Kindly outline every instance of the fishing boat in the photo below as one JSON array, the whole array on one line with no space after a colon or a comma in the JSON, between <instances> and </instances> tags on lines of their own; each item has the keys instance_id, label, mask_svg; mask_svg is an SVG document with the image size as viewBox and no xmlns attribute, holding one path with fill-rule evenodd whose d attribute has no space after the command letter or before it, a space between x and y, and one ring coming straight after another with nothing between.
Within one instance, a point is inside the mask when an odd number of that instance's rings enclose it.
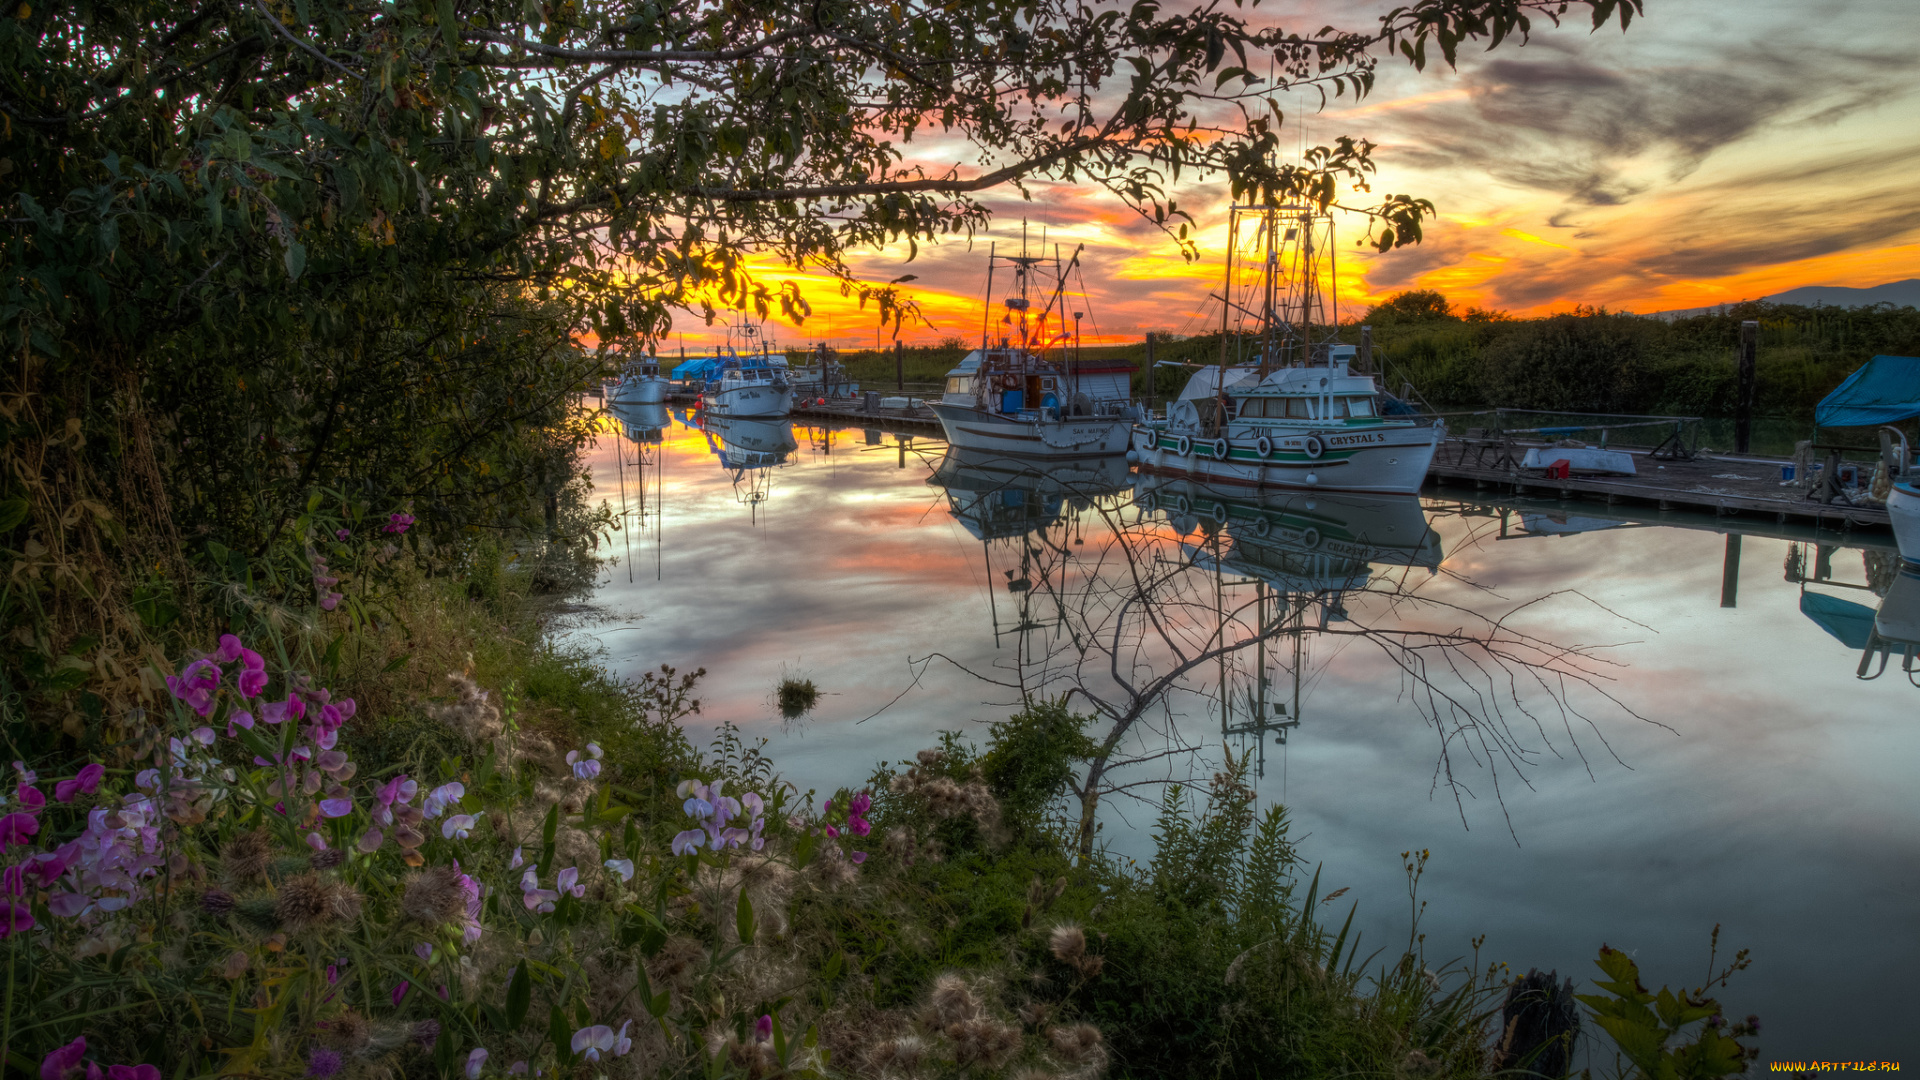
<instances>
[{"instance_id":1,"label":"fishing boat","mask_svg":"<svg viewBox=\"0 0 1920 1080\"><path fill-rule=\"evenodd\" d=\"M1070 294L1068 280L1077 277L1082 246L1064 261L1056 244L1051 255L1029 249L1024 234L1019 255L999 255L996 244L990 249L987 290L981 345L947 373L945 391L939 400L927 402L941 422L950 446L1030 458L1124 455L1137 412L1129 401L1131 365L1090 363L1080 353L1080 325L1086 310L1067 312L1076 299L1084 303L1084 281ZM994 300L996 280L1010 275L1011 281L996 310ZM1000 313L997 330L992 317L997 309Z\"/></svg>"},{"instance_id":2,"label":"fishing boat","mask_svg":"<svg viewBox=\"0 0 1920 1080\"><path fill-rule=\"evenodd\" d=\"M1386 399L1371 374L1355 371L1356 348L1338 342L1337 292L1333 282L1333 224L1331 216L1307 205L1235 206L1230 213L1226 282L1222 301L1221 354L1218 364L1199 366L1162 417L1149 419L1135 427L1131 457L1146 472L1189 477L1256 489L1299 489L1410 494L1418 491L1446 431L1438 421L1385 413Z\"/></svg>"},{"instance_id":3,"label":"fishing boat","mask_svg":"<svg viewBox=\"0 0 1920 1080\"><path fill-rule=\"evenodd\" d=\"M611 404L659 404L665 402L671 381L661 372L658 357L645 356L628 361L617 381L608 387L606 400Z\"/></svg>"},{"instance_id":4,"label":"fishing boat","mask_svg":"<svg viewBox=\"0 0 1920 1080\"><path fill-rule=\"evenodd\" d=\"M622 434L634 443L657 444L662 442L663 433L670 423L670 416L667 407L661 403L645 403L615 400L609 403L608 410L622 426Z\"/></svg>"}]
</instances>

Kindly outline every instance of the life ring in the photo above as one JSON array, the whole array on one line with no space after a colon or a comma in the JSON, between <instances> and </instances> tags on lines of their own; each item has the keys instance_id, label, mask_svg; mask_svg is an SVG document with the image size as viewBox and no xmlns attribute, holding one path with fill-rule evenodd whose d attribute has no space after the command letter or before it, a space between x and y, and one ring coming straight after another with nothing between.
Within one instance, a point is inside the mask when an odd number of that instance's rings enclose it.
<instances>
[{"instance_id":1,"label":"life ring","mask_svg":"<svg viewBox=\"0 0 1920 1080\"><path fill-rule=\"evenodd\" d=\"M1270 535L1272 527L1271 522L1268 518L1263 516L1255 520L1252 529L1254 536L1261 539L1265 539Z\"/></svg>"},{"instance_id":2,"label":"life ring","mask_svg":"<svg viewBox=\"0 0 1920 1080\"><path fill-rule=\"evenodd\" d=\"M1263 459L1270 457L1273 449L1271 441L1267 436L1263 435L1258 437L1255 443L1255 448L1259 456Z\"/></svg>"},{"instance_id":3,"label":"life ring","mask_svg":"<svg viewBox=\"0 0 1920 1080\"><path fill-rule=\"evenodd\" d=\"M1310 434L1304 437L1302 445L1303 451L1309 459L1317 459L1321 457L1324 451L1324 444L1318 436Z\"/></svg>"},{"instance_id":4,"label":"life ring","mask_svg":"<svg viewBox=\"0 0 1920 1080\"><path fill-rule=\"evenodd\" d=\"M1227 505L1223 502L1216 501L1211 508L1211 516L1218 523L1224 524L1228 520L1229 512Z\"/></svg>"},{"instance_id":5,"label":"life ring","mask_svg":"<svg viewBox=\"0 0 1920 1080\"><path fill-rule=\"evenodd\" d=\"M1211 449L1213 456L1216 460L1226 460L1231 449L1229 441L1223 437L1218 437L1212 442Z\"/></svg>"},{"instance_id":6,"label":"life ring","mask_svg":"<svg viewBox=\"0 0 1920 1080\"><path fill-rule=\"evenodd\" d=\"M1157 438L1154 432L1150 430L1136 430L1134 437L1134 445L1137 450L1144 452L1155 449L1157 444Z\"/></svg>"},{"instance_id":7,"label":"life ring","mask_svg":"<svg viewBox=\"0 0 1920 1080\"><path fill-rule=\"evenodd\" d=\"M1177 514L1183 516L1189 514L1191 510L1191 504L1189 499L1185 494L1175 496L1173 504L1175 510Z\"/></svg>"},{"instance_id":8,"label":"life ring","mask_svg":"<svg viewBox=\"0 0 1920 1080\"><path fill-rule=\"evenodd\" d=\"M1003 373L999 378L999 385L1002 390L1013 390L1019 388L1019 381L1018 376L1010 373Z\"/></svg>"},{"instance_id":9,"label":"life ring","mask_svg":"<svg viewBox=\"0 0 1920 1080\"><path fill-rule=\"evenodd\" d=\"M1187 435L1180 435L1178 439L1176 450L1179 456L1185 457L1190 456L1192 449L1192 441Z\"/></svg>"},{"instance_id":10,"label":"life ring","mask_svg":"<svg viewBox=\"0 0 1920 1080\"><path fill-rule=\"evenodd\" d=\"M1307 527L1300 535L1296 545L1307 550L1317 549L1321 542L1321 536L1315 528Z\"/></svg>"}]
</instances>

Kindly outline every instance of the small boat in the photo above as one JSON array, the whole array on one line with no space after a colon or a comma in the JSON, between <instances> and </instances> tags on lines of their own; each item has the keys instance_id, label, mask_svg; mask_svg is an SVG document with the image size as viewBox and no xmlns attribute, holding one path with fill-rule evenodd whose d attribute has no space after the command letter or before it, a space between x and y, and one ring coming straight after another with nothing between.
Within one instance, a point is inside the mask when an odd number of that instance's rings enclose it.
<instances>
[{"instance_id":1,"label":"small boat","mask_svg":"<svg viewBox=\"0 0 1920 1080\"><path fill-rule=\"evenodd\" d=\"M1003 334L983 333L981 345L948 373L942 398L927 403L940 421L950 446L1031 458L1124 455L1133 421L1140 415L1129 400L1131 366L1088 364L1079 355L1079 312L1073 312L1072 328L1063 328L1069 317L1068 277L1078 268L1080 248L1069 259L1030 252L1023 237L1021 254L1003 256L990 249L987 300L990 319L996 275L1010 272L1013 284L1001 301Z\"/></svg>"},{"instance_id":2,"label":"small boat","mask_svg":"<svg viewBox=\"0 0 1920 1080\"><path fill-rule=\"evenodd\" d=\"M1242 280L1235 279L1234 255L1238 240L1229 243L1222 321L1222 363L1200 367L1160 419L1149 419L1135 429L1132 458L1144 471L1254 488L1411 494L1419 491L1446 429L1437 421L1384 413L1383 396L1373 376L1352 371L1356 347L1339 343L1337 303L1330 303L1332 268L1323 253L1333 250L1332 217L1310 206L1234 207L1229 233L1255 241L1241 260ZM1230 335L1229 318L1236 310L1252 318ZM1228 356L1229 348L1251 348L1252 360Z\"/></svg>"},{"instance_id":3,"label":"small boat","mask_svg":"<svg viewBox=\"0 0 1920 1080\"><path fill-rule=\"evenodd\" d=\"M657 444L661 442L664 431L671 424L669 412L665 404L611 401L607 410L621 423L624 436L637 443Z\"/></svg>"},{"instance_id":4,"label":"small boat","mask_svg":"<svg viewBox=\"0 0 1920 1080\"><path fill-rule=\"evenodd\" d=\"M645 356L628 362L617 381L607 388L606 399L609 404L658 404L664 402L670 387L670 380L660 372L660 363L657 357Z\"/></svg>"},{"instance_id":5,"label":"small boat","mask_svg":"<svg viewBox=\"0 0 1920 1080\"><path fill-rule=\"evenodd\" d=\"M977 540L1000 539L1048 528L1066 519L1071 511L1085 510L1097 499L1123 493L1131 487L1132 479L1126 462L1119 456L1040 461L950 446L926 483L946 491L950 512Z\"/></svg>"},{"instance_id":6,"label":"small boat","mask_svg":"<svg viewBox=\"0 0 1920 1080\"><path fill-rule=\"evenodd\" d=\"M1894 483L1886 501L1886 505L1901 557L1906 563L1920 565L1920 480L1903 479Z\"/></svg>"}]
</instances>

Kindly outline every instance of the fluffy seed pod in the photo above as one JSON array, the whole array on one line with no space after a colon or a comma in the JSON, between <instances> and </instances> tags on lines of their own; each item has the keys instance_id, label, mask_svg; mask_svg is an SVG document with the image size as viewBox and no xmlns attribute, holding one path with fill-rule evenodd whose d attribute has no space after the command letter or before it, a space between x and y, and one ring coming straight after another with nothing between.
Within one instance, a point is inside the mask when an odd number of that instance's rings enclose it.
<instances>
[{"instance_id":1,"label":"fluffy seed pod","mask_svg":"<svg viewBox=\"0 0 1920 1080\"><path fill-rule=\"evenodd\" d=\"M419 922L434 926L443 925L460 917L466 910L466 894L461 885L462 873L451 866L435 866L415 875L409 880L403 893L401 905L406 914Z\"/></svg>"},{"instance_id":2,"label":"fluffy seed pod","mask_svg":"<svg viewBox=\"0 0 1920 1080\"><path fill-rule=\"evenodd\" d=\"M1021 1035L1017 1029L985 1018L947 1025L946 1033L954 1044L956 1065L984 1064L989 1067L998 1067L1020 1047Z\"/></svg>"},{"instance_id":3,"label":"fluffy seed pod","mask_svg":"<svg viewBox=\"0 0 1920 1080\"><path fill-rule=\"evenodd\" d=\"M263 876L272 855L271 841L267 833L261 829L237 834L228 841L222 852L222 863L227 875L236 882L245 882L257 880Z\"/></svg>"},{"instance_id":4,"label":"fluffy seed pod","mask_svg":"<svg viewBox=\"0 0 1920 1080\"><path fill-rule=\"evenodd\" d=\"M309 866L316 871L323 871L337 866L345 861L345 852L339 849L331 848L315 852L309 859Z\"/></svg>"},{"instance_id":5,"label":"fluffy seed pod","mask_svg":"<svg viewBox=\"0 0 1920 1080\"><path fill-rule=\"evenodd\" d=\"M234 909L235 901L231 894L216 888L210 888L203 892L200 898L200 905L203 910L214 916L225 916Z\"/></svg>"},{"instance_id":6,"label":"fluffy seed pod","mask_svg":"<svg viewBox=\"0 0 1920 1080\"><path fill-rule=\"evenodd\" d=\"M1062 924L1054 929L1050 936L1050 949L1055 958L1065 963L1076 964L1086 953L1086 940L1084 932L1079 926L1071 924Z\"/></svg>"},{"instance_id":7,"label":"fluffy seed pod","mask_svg":"<svg viewBox=\"0 0 1920 1080\"><path fill-rule=\"evenodd\" d=\"M1082 1023L1051 1028L1048 1032L1048 1039L1055 1053L1068 1062L1079 1064L1097 1060L1104 1056L1101 1032L1091 1024Z\"/></svg>"},{"instance_id":8,"label":"fluffy seed pod","mask_svg":"<svg viewBox=\"0 0 1920 1080\"><path fill-rule=\"evenodd\" d=\"M357 1053L371 1043L371 1028L366 1018L355 1012L348 1012L327 1021L323 1038L328 1043L347 1053Z\"/></svg>"},{"instance_id":9,"label":"fluffy seed pod","mask_svg":"<svg viewBox=\"0 0 1920 1080\"><path fill-rule=\"evenodd\" d=\"M929 1053L929 1045L917 1036L907 1035L879 1043L868 1055L869 1064L877 1071L895 1070L910 1073L924 1063Z\"/></svg>"},{"instance_id":10,"label":"fluffy seed pod","mask_svg":"<svg viewBox=\"0 0 1920 1080\"><path fill-rule=\"evenodd\" d=\"M332 909L329 899L330 890L325 882L315 874L310 873L289 879L281 885L274 911L277 921L288 929L299 930L324 924L332 918Z\"/></svg>"},{"instance_id":11,"label":"fluffy seed pod","mask_svg":"<svg viewBox=\"0 0 1920 1080\"><path fill-rule=\"evenodd\" d=\"M980 1000L971 987L959 975L948 973L937 978L930 995L930 1003L933 1015L942 1026L972 1021L980 1014L982 1007Z\"/></svg>"}]
</instances>

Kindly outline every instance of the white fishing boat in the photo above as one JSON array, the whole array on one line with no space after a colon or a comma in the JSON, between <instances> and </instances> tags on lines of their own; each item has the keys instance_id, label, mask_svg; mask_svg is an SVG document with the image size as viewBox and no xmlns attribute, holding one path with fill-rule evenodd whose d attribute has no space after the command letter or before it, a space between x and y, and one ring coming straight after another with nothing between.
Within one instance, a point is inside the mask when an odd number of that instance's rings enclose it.
<instances>
[{"instance_id":1,"label":"white fishing boat","mask_svg":"<svg viewBox=\"0 0 1920 1080\"><path fill-rule=\"evenodd\" d=\"M605 397L609 404L659 404L665 401L671 385L670 380L661 373L658 357L646 356L629 361L625 366L619 379L608 387Z\"/></svg>"},{"instance_id":2,"label":"white fishing boat","mask_svg":"<svg viewBox=\"0 0 1920 1080\"><path fill-rule=\"evenodd\" d=\"M1419 490L1446 431L1440 423L1416 417L1382 415L1383 396L1372 374L1354 372L1355 347L1337 342L1338 316L1330 261L1322 256L1333 249L1331 217L1305 206L1235 207L1231 216L1220 364L1199 367L1165 413L1136 427L1131 457L1145 472L1196 478L1256 489L1298 489L1411 494ZM1245 240L1238 275L1233 259ZM1233 333L1234 313L1245 316Z\"/></svg>"},{"instance_id":3,"label":"white fishing boat","mask_svg":"<svg viewBox=\"0 0 1920 1080\"><path fill-rule=\"evenodd\" d=\"M941 422L949 444L961 448L1029 458L1124 455L1132 425L1139 414L1129 401L1131 365L1088 362L1080 353L1080 322L1085 310L1068 313L1077 296L1068 292L1068 277L1077 275L1080 249L1063 261L1056 246L1053 255L1033 254L1023 240L1021 254L1003 256L990 249L986 315L981 344L947 374L944 394L928 404ZM996 275L1011 273L1011 286L1001 301L1000 333L991 324ZM1077 297L1084 302L1084 284Z\"/></svg>"},{"instance_id":4,"label":"white fishing boat","mask_svg":"<svg viewBox=\"0 0 1920 1080\"><path fill-rule=\"evenodd\" d=\"M717 377L708 381L701 395L702 410L705 415L717 417L775 419L787 417L792 409L793 395L786 377L784 362L775 366L766 356L751 353L726 358Z\"/></svg>"},{"instance_id":5,"label":"white fishing boat","mask_svg":"<svg viewBox=\"0 0 1920 1080\"><path fill-rule=\"evenodd\" d=\"M621 423L624 436L635 443L657 444L662 441L663 433L670 423L670 416L667 407L660 403L649 403L614 401L609 404L608 411Z\"/></svg>"},{"instance_id":6,"label":"white fishing boat","mask_svg":"<svg viewBox=\"0 0 1920 1080\"><path fill-rule=\"evenodd\" d=\"M1920 565L1920 480L1904 479L1894 483L1886 501L1886 505L1901 557L1906 563Z\"/></svg>"}]
</instances>

